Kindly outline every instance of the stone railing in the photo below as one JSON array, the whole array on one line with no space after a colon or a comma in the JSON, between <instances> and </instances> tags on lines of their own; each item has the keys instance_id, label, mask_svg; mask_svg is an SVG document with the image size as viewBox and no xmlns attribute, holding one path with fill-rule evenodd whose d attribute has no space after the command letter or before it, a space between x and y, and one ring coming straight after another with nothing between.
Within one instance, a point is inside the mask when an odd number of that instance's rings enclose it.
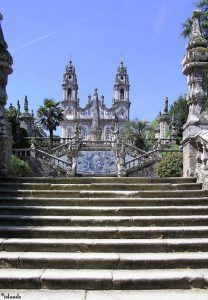
<instances>
[{"instance_id":1,"label":"stone railing","mask_svg":"<svg viewBox=\"0 0 208 300\"><path fill-rule=\"evenodd\" d=\"M51 168L56 169L66 174L69 168L69 164L68 162L61 159L44 151L34 148L30 147L32 148L14 149L12 149L12 153L21 159L26 160L31 162L33 160L37 160L41 162L41 164L49 166Z\"/></svg>"},{"instance_id":2,"label":"stone railing","mask_svg":"<svg viewBox=\"0 0 208 300\"><path fill-rule=\"evenodd\" d=\"M12 150L12 154L22 159L26 159L30 158L31 150L31 148L27 148L17 149L13 148Z\"/></svg>"},{"instance_id":3,"label":"stone railing","mask_svg":"<svg viewBox=\"0 0 208 300\"><path fill-rule=\"evenodd\" d=\"M141 155L140 156L129 161L125 163L125 167L127 174L128 174L134 171L141 170L147 167L152 164L156 163L161 160L162 156L162 153L173 152L182 152L182 150L168 149L157 149L152 151L151 151Z\"/></svg>"},{"instance_id":4,"label":"stone railing","mask_svg":"<svg viewBox=\"0 0 208 300\"><path fill-rule=\"evenodd\" d=\"M50 138L46 137L28 137L27 136L26 141L27 139L29 144L34 144L38 149L42 149L48 151L50 143ZM53 142L53 149L61 145L63 145L71 142L72 138L69 137L69 138L54 137Z\"/></svg>"},{"instance_id":5,"label":"stone railing","mask_svg":"<svg viewBox=\"0 0 208 300\"><path fill-rule=\"evenodd\" d=\"M89 150L93 149L102 150L107 150L112 149L115 143L116 142L110 141L104 141L100 140L90 141L86 141L82 140L80 143L80 150Z\"/></svg>"},{"instance_id":6,"label":"stone railing","mask_svg":"<svg viewBox=\"0 0 208 300\"><path fill-rule=\"evenodd\" d=\"M128 173L133 172L131 171L137 170L142 168L149 163L155 161L159 160L158 153L159 155L159 150L154 150L149 152L148 152L139 156L139 157L133 159L125 163L125 168L127 172Z\"/></svg>"},{"instance_id":7,"label":"stone railing","mask_svg":"<svg viewBox=\"0 0 208 300\"><path fill-rule=\"evenodd\" d=\"M126 154L135 158L139 156L140 155L146 154L147 152L132 145L125 143L122 144L124 145Z\"/></svg>"},{"instance_id":8,"label":"stone railing","mask_svg":"<svg viewBox=\"0 0 208 300\"><path fill-rule=\"evenodd\" d=\"M52 155L59 157L66 155L67 150L74 145L75 145L75 142L73 138L69 138L71 139L67 142L66 141L58 146L53 148L53 149L48 150L47 152Z\"/></svg>"},{"instance_id":9,"label":"stone railing","mask_svg":"<svg viewBox=\"0 0 208 300\"><path fill-rule=\"evenodd\" d=\"M61 159L46 152L38 149L35 149L35 156L37 160L41 161L41 163L46 164L53 168L58 169L60 169L66 173L69 165L69 163Z\"/></svg>"},{"instance_id":10,"label":"stone railing","mask_svg":"<svg viewBox=\"0 0 208 300\"><path fill-rule=\"evenodd\" d=\"M208 134L207 130L201 130L200 132L196 134L192 140L192 143L193 147L198 151L195 151L196 155L195 159L196 163L195 170L195 174L193 174L197 177L197 181L203 184L203 188L208 189Z\"/></svg>"}]
</instances>

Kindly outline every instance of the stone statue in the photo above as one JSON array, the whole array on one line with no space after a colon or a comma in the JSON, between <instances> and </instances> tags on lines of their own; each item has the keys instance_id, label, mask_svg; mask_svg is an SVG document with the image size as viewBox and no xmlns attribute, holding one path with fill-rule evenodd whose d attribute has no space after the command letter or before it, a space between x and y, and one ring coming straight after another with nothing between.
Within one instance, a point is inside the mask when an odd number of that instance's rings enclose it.
<instances>
[{"instance_id":1,"label":"stone statue","mask_svg":"<svg viewBox=\"0 0 208 300\"><path fill-rule=\"evenodd\" d=\"M168 113L168 97L166 97L165 100L165 105L164 112L167 113Z\"/></svg>"}]
</instances>

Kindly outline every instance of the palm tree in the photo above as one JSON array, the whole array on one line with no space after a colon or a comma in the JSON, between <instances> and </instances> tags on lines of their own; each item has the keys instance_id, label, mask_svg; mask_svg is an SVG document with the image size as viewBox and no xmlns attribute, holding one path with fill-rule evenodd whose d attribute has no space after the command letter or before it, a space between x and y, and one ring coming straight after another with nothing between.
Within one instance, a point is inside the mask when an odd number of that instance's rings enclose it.
<instances>
[{"instance_id":1,"label":"palm tree","mask_svg":"<svg viewBox=\"0 0 208 300\"><path fill-rule=\"evenodd\" d=\"M146 148L145 141L145 132L148 127L149 123L146 121L135 119L136 120L129 121L126 125L124 132L124 140L127 142L129 142L135 146L141 149L145 149Z\"/></svg>"},{"instance_id":2,"label":"palm tree","mask_svg":"<svg viewBox=\"0 0 208 300\"><path fill-rule=\"evenodd\" d=\"M37 110L37 115L39 119L40 124L42 125L44 129L49 130L50 142L50 148L54 147L53 146L53 131L57 129L55 128L60 125L60 123L63 119L63 111L61 107L58 105L61 103L57 102L56 102L52 99L45 98L44 101L44 105L39 107L38 112Z\"/></svg>"}]
</instances>

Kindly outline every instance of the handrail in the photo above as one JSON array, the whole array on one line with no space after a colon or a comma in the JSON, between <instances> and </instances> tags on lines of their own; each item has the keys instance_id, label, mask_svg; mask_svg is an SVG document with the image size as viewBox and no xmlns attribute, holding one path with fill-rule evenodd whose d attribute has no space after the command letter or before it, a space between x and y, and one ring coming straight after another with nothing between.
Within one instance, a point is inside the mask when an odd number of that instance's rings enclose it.
<instances>
[{"instance_id":1,"label":"handrail","mask_svg":"<svg viewBox=\"0 0 208 300\"><path fill-rule=\"evenodd\" d=\"M154 150L153 150L131 160L125 163L125 166L126 170L130 170L131 169L139 166L139 164L141 165L147 162L155 161L155 159L159 159L159 157L153 156L153 155L157 153L170 152L182 152L182 150L170 149L156 149ZM149 159L150 157L150 161Z\"/></svg>"},{"instance_id":2,"label":"handrail","mask_svg":"<svg viewBox=\"0 0 208 300\"><path fill-rule=\"evenodd\" d=\"M61 168L62 169L65 171L66 171L68 166L69 166L69 164L68 162L61 159L46 152L38 149L35 149L36 153L36 157L42 160L43 158L43 162L46 162L52 164L52 166ZM42 155L39 155L40 154Z\"/></svg>"},{"instance_id":3,"label":"handrail","mask_svg":"<svg viewBox=\"0 0 208 300\"><path fill-rule=\"evenodd\" d=\"M135 151L140 152L138 153L143 153L143 154L147 153L147 152L141 149L129 144L125 143L123 143L124 145L125 146L134 150Z\"/></svg>"}]
</instances>

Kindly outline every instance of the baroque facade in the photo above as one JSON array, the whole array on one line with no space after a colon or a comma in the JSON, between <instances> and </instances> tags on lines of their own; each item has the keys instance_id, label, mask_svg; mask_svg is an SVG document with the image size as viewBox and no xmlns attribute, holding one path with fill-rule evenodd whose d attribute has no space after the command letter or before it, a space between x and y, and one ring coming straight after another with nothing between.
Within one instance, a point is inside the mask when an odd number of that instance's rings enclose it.
<instances>
[{"instance_id":1,"label":"baroque facade","mask_svg":"<svg viewBox=\"0 0 208 300\"><path fill-rule=\"evenodd\" d=\"M111 140L113 135L112 126L116 123L120 134L122 134L126 123L129 119L130 100L129 99L129 78L126 67L124 65L122 59L119 66L118 65L114 86L114 94L112 106L108 108L105 103L103 94L100 98L97 88L94 92L93 96L89 95L87 105L83 108L79 105L78 90L78 85L76 72L71 60L66 67L63 78L62 88L63 92L63 99L61 102L62 107L64 110L64 121L61 122L62 132L62 138L73 137L77 124L81 130L81 135L83 140Z\"/></svg>"}]
</instances>

